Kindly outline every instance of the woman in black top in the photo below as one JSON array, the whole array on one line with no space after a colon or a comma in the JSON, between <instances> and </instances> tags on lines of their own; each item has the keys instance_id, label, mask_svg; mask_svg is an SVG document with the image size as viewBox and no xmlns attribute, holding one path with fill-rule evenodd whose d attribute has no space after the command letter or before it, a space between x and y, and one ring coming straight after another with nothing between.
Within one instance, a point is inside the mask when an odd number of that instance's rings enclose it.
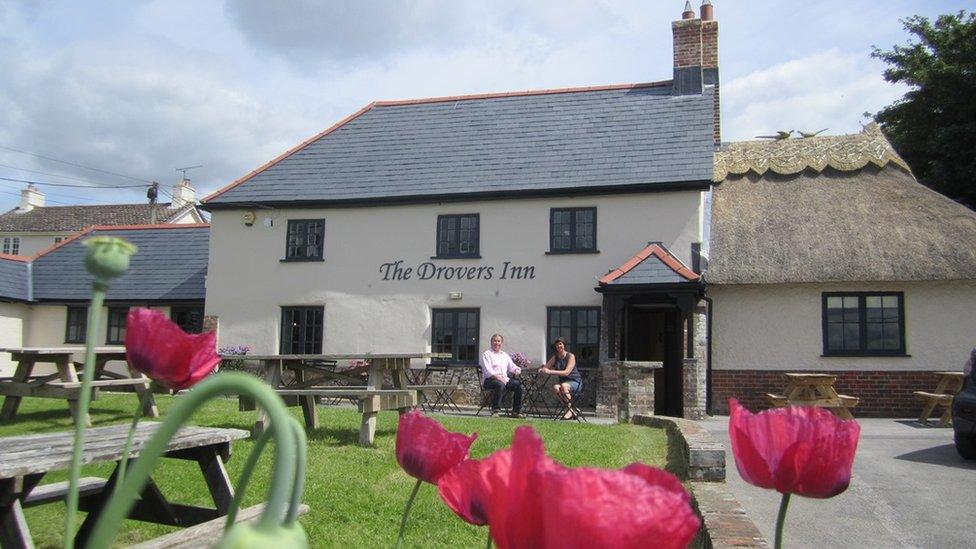
<instances>
[{"instance_id":1,"label":"woman in black top","mask_svg":"<svg viewBox=\"0 0 976 549\"><path fill-rule=\"evenodd\" d=\"M576 365L575 355L566 350L565 341L561 338L557 338L552 345L555 353L540 370L543 374L559 375L557 384L553 385L553 389L560 398L568 404L574 394L578 394L582 388L582 377ZM563 417L567 419L573 419L574 415L570 407Z\"/></svg>"}]
</instances>

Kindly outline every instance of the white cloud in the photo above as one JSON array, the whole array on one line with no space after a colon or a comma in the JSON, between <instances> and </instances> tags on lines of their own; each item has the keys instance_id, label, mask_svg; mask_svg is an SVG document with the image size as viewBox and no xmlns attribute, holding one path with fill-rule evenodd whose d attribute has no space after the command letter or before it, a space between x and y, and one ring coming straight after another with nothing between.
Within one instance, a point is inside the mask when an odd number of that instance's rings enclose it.
<instances>
[{"instance_id":1,"label":"white cloud","mask_svg":"<svg viewBox=\"0 0 976 549\"><path fill-rule=\"evenodd\" d=\"M858 53L847 53L836 50L829 50L782 63L736 78L722 85L723 140L745 140L783 130L816 131L826 127L829 135L859 131L864 112L876 112L902 95L906 88L889 84L880 76L883 68L879 63Z\"/></svg>"}]
</instances>

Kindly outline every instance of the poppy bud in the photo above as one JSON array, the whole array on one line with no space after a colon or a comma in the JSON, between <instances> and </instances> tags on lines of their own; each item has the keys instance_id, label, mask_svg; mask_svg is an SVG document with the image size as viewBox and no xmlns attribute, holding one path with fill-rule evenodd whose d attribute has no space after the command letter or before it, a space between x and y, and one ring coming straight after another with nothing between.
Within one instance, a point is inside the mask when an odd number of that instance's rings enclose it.
<instances>
[{"instance_id":1,"label":"poppy bud","mask_svg":"<svg viewBox=\"0 0 976 549\"><path fill-rule=\"evenodd\" d=\"M101 236L85 239L82 243L89 248L85 261L85 265L88 272L93 275L98 282L105 283L124 274L129 266L131 256L138 250L136 246L121 238Z\"/></svg>"}]
</instances>

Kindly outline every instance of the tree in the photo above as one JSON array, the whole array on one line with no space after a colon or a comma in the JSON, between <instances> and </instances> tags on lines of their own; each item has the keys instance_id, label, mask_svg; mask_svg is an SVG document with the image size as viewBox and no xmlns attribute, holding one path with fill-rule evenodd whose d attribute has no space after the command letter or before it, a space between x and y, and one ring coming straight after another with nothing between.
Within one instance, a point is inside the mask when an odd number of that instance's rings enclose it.
<instances>
[{"instance_id":1,"label":"tree","mask_svg":"<svg viewBox=\"0 0 976 549\"><path fill-rule=\"evenodd\" d=\"M908 84L911 88L903 97L876 114L875 119L900 155L906 160L921 183L972 208L976 207L976 13L961 11L957 14L941 15L933 23L924 17L916 16L901 21L906 30L919 40L903 46L896 45L891 52L874 48L872 55L890 65L883 74L888 82Z\"/></svg>"}]
</instances>

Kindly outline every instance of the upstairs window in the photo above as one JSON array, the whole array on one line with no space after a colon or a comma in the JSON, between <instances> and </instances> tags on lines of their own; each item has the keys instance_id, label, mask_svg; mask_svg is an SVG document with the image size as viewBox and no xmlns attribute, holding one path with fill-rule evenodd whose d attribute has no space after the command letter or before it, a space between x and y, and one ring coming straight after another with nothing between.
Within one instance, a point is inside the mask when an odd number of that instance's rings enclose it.
<instances>
[{"instance_id":1,"label":"upstairs window","mask_svg":"<svg viewBox=\"0 0 976 549\"><path fill-rule=\"evenodd\" d=\"M479 258L480 227L479 214L462 214L460 215L439 215L437 221L437 258Z\"/></svg>"},{"instance_id":2,"label":"upstairs window","mask_svg":"<svg viewBox=\"0 0 976 549\"><path fill-rule=\"evenodd\" d=\"M450 361L472 363L477 363L479 354L479 309L432 309L432 338L431 345L433 353L444 353L452 355Z\"/></svg>"},{"instance_id":3,"label":"upstairs window","mask_svg":"<svg viewBox=\"0 0 976 549\"><path fill-rule=\"evenodd\" d=\"M82 344L86 342L87 321L87 306L75 307L69 306L67 309L65 343L80 343Z\"/></svg>"},{"instance_id":4,"label":"upstairs window","mask_svg":"<svg viewBox=\"0 0 976 549\"><path fill-rule=\"evenodd\" d=\"M54 243L55 245L61 243L64 239L64 237L54 237Z\"/></svg>"},{"instance_id":5,"label":"upstairs window","mask_svg":"<svg viewBox=\"0 0 976 549\"><path fill-rule=\"evenodd\" d=\"M286 249L285 261L323 261L324 219L307 219L305 220L289 220L287 226Z\"/></svg>"},{"instance_id":6,"label":"upstairs window","mask_svg":"<svg viewBox=\"0 0 976 549\"><path fill-rule=\"evenodd\" d=\"M282 318L280 348L282 354L322 354L324 317L324 307L282 307Z\"/></svg>"},{"instance_id":7,"label":"upstairs window","mask_svg":"<svg viewBox=\"0 0 976 549\"><path fill-rule=\"evenodd\" d=\"M827 356L854 356L905 355L904 297L902 292L836 292L822 294L823 354Z\"/></svg>"},{"instance_id":8,"label":"upstairs window","mask_svg":"<svg viewBox=\"0 0 976 549\"><path fill-rule=\"evenodd\" d=\"M6 254L19 255L20 249L20 237L4 237L3 240L2 253Z\"/></svg>"},{"instance_id":9,"label":"upstairs window","mask_svg":"<svg viewBox=\"0 0 976 549\"><path fill-rule=\"evenodd\" d=\"M124 344L126 329L126 319L128 311L128 307L110 307L108 314L108 327L106 339L106 343L112 345Z\"/></svg>"},{"instance_id":10,"label":"upstairs window","mask_svg":"<svg viewBox=\"0 0 976 549\"><path fill-rule=\"evenodd\" d=\"M550 212L550 248L549 253L593 253L597 251L596 244L596 208L592 207L585 208L552 208Z\"/></svg>"}]
</instances>

